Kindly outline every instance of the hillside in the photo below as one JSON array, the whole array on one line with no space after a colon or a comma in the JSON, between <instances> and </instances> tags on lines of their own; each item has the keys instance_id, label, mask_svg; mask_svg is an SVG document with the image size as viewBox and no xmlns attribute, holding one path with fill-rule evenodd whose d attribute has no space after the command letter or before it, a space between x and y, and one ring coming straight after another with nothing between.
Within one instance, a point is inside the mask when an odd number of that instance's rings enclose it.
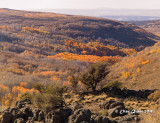
<instances>
[{"instance_id":1,"label":"hillside","mask_svg":"<svg viewBox=\"0 0 160 123\"><path fill-rule=\"evenodd\" d=\"M159 37L158 37L151 33L149 33L142 29L138 27L128 23L106 19L100 18L81 16L61 15L63 14L48 13L34 12L5 9L0 9L0 37L1 41L0 48L0 66L1 74L0 76L1 80L0 84L2 84L11 88L15 86L19 86L21 82L27 82L27 88L32 88L32 84L36 82L56 83L65 85L69 85L68 77L73 73L77 73L85 70L89 64L100 62L105 62L111 65L121 60L122 57L135 53L139 50L145 48L145 47L154 45Z\"/></svg>"},{"instance_id":2,"label":"hillside","mask_svg":"<svg viewBox=\"0 0 160 123\"><path fill-rule=\"evenodd\" d=\"M73 123L74 120L78 118L85 122L97 122L102 121L99 123L108 122L134 121L138 122L141 118L145 123L147 119L142 115L133 115L129 113L125 113L123 118L121 114L116 114L115 110L126 110L130 111L133 109L139 110L146 109L145 111L153 109L153 105L157 105L157 101L159 97L159 91L155 91L154 89L159 89L159 66L160 44L158 43L159 37L140 28L134 25L129 23L100 18L81 16L64 15L60 14L23 11L4 9L0 9L0 95L0 120L2 123L19 122L32 122L36 121L49 122L68 122ZM149 116L150 121L159 121L155 112ZM140 89L151 89L153 90L138 90ZM85 111L90 115L86 117ZM100 103L104 103L104 106L100 106ZM80 123L77 119L74 123ZM78 109L83 107L89 109ZM84 119L80 117L83 115Z\"/></svg>"},{"instance_id":3,"label":"hillside","mask_svg":"<svg viewBox=\"0 0 160 123\"><path fill-rule=\"evenodd\" d=\"M121 62L120 62L116 64L111 67L111 71L110 76L109 74L111 80L118 80L122 82L123 82L124 86L131 89L160 89L160 78L159 74L160 68L160 43L158 43L151 47L146 48L142 51L131 55L122 59Z\"/></svg>"},{"instance_id":4,"label":"hillside","mask_svg":"<svg viewBox=\"0 0 160 123\"><path fill-rule=\"evenodd\" d=\"M131 23L133 23L138 26L158 36L160 35L160 32L159 34L160 30L160 28L159 30L160 26L160 20L151 20L153 21L149 20L147 21L131 21Z\"/></svg>"},{"instance_id":5,"label":"hillside","mask_svg":"<svg viewBox=\"0 0 160 123\"><path fill-rule=\"evenodd\" d=\"M56 44L57 45L63 45L65 40L70 40L78 42L85 43L97 41L105 45L109 45L118 46L124 48L128 48L141 49L147 46L152 46L155 42L156 36L152 34L147 32L140 28L131 24L123 22L100 18L80 16L76 16L66 15L51 13L29 12L25 11L19 11L7 9L0 9L0 26L1 32L7 35L11 35L16 38L17 44L30 47L34 49L40 48L36 46L41 44L45 45L52 44L48 47L42 47L46 54L53 54ZM62 52L69 50L58 46L58 48L56 48ZM11 41L4 39L5 42L11 43ZM51 51L48 50L49 47ZM53 45L55 46L50 46Z\"/></svg>"}]
</instances>

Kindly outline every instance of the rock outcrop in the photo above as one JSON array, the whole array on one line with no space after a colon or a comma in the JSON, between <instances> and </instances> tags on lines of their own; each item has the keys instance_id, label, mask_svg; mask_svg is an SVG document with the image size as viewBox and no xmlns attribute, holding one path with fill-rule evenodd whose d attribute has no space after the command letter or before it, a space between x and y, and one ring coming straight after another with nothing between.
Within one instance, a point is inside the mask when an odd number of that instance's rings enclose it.
<instances>
[{"instance_id":1,"label":"rock outcrop","mask_svg":"<svg viewBox=\"0 0 160 123\"><path fill-rule=\"evenodd\" d=\"M83 106L77 102L72 104L70 107L72 108L66 108L56 109L49 112L44 112L44 111L33 107L33 106L30 100L21 100L17 102L15 108L9 108L2 112L2 114L1 123L32 123L36 122L43 123L115 123L131 121L137 122L140 120L138 116L139 115L132 115L122 111L127 111L127 109L125 107L123 102L112 100L102 102L99 106L100 108L108 111L108 116L99 116L98 114L92 113L89 109L83 108Z\"/></svg>"}]
</instances>

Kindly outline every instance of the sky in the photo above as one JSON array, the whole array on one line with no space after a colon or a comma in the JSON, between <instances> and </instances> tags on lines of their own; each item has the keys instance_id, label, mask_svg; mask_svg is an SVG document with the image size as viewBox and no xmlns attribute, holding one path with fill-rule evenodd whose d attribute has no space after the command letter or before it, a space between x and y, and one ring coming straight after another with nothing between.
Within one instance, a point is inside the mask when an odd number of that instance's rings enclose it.
<instances>
[{"instance_id":1,"label":"sky","mask_svg":"<svg viewBox=\"0 0 160 123\"><path fill-rule=\"evenodd\" d=\"M106 8L123 9L160 9L160 0L0 0L0 8L4 8L19 9L56 9L89 9Z\"/></svg>"}]
</instances>

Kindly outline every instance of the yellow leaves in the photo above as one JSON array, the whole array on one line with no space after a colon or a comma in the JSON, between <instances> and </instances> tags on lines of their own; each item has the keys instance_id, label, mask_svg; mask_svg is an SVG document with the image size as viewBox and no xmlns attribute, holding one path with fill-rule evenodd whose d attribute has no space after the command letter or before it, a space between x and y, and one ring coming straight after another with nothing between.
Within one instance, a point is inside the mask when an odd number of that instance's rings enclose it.
<instances>
[{"instance_id":1,"label":"yellow leaves","mask_svg":"<svg viewBox=\"0 0 160 123\"><path fill-rule=\"evenodd\" d=\"M21 81L20 86L23 87L27 86L27 82L22 82Z\"/></svg>"},{"instance_id":2,"label":"yellow leaves","mask_svg":"<svg viewBox=\"0 0 160 123\"><path fill-rule=\"evenodd\" d=\"M125 73L125 78L128 78L130 75L130 73L128 72Z\"/></svg>"},{"instance_id":3,"label":"yellow leaves","mask_svg":"<svg viewBox=\"0 0 160 123\"><path fill-rule=\"evenodd\" d=\"M77 60L87 62L93 62L91 63L98 62L105 62L114 63L120 60L121 57L117 56L101 56L103 57L92 55L80 55L66 52L64 53L60 53L56 55L52 56L47 56L50 58L55 58L69 60Z\"/></svg>"},{"instance_id":4,"label":"yellow leaves","mask_svg":"<svg viewBox=\"0 0 160 123\"><path fill-rule=\"evenodd\" d=\"M158 48L157 51L157 53L160 53L160 48Z\"/></svg>"},{"instance_id":5,"label":"yellow leaves","mask_svg":"<svg viewBox=\"0 0 160 123\"><path fill-rule=\"evenodd\" d=\"M148 55L152 54L156 52L156 50L152 50L147 53L145 54Z\"/></svg>"},{"instance_id":6,"label":"yellow leaves","mask_svg":"<svg viewBox=\"0 0 160 123\"><path fill-rule=\"evenodd\" d=\"M26 27L22 27L22 32L27 31L31 32L32 33L38 33L49 34L49 32L42 30L38 28Z\"/></svg>"},{"instance_id":7,"label":"yellow leaves","mask_svg":"<svg viewBox=\"0 0 160 123\"><path fill-rule=\"evenodd\" d=\"M0 29L8 31L6 30L10 30L11 27L9 26L0 26Z\"/></svg>"},{"instance_id":8,"label":"yellow leaves","mask_svg":"<svg viewBox=\"0 0 160 123\"><path fill-rule=\"evenodd\" d=\"M141 72L141 70L138 66L137 71L137 72Z\"/></svg>"},{"instance_id":9,"label":"yellow leaves","mask_svg":"<svg viewBox=\"0 0 160 123\"><path fill-rule=\"evenodd\" d=\"M146 61L142 61L141 64L144 65L150 62L148 61L150 60L144 60Z\"/></svg>"},{"instance_id":10,"label":"yellow leaves","mask_svg":"<svg viewBox=\"0 0 160 123\"><path fill-rule=\"evenodd\" d=\"M33 89L28 89L23 87L27 85L27 84L26 82L22 82L21 81L20 86L13 86L11 90L6 86L5 86L1 84L0 87L0 103L6 105L4 106L8 106L20 99L21 95L25 93L28 93L32 95L39 92L38 91L38 90L31 88Z\"/></svg>"}]
</instances>

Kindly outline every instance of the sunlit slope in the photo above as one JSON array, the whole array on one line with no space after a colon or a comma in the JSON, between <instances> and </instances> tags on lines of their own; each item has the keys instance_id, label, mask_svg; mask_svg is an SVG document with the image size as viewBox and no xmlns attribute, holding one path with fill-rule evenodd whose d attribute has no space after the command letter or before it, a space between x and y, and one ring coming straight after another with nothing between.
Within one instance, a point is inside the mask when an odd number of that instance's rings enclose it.
<instances>
[{"instance_id":1,"label":"sunlit slope","mask_svg":"<svg viewBox=\"0 0 160 123\"><path fill-rule=\"evenodd\" d=\"M160 43L158 43L151 47L147 48L140 52L124 58L120 62L116 64L111 67L111 72L109 76L111 80L118 80L122 82L123 82L124 86L131 89L160 89Z\"/></svg>"}]
</instances>

